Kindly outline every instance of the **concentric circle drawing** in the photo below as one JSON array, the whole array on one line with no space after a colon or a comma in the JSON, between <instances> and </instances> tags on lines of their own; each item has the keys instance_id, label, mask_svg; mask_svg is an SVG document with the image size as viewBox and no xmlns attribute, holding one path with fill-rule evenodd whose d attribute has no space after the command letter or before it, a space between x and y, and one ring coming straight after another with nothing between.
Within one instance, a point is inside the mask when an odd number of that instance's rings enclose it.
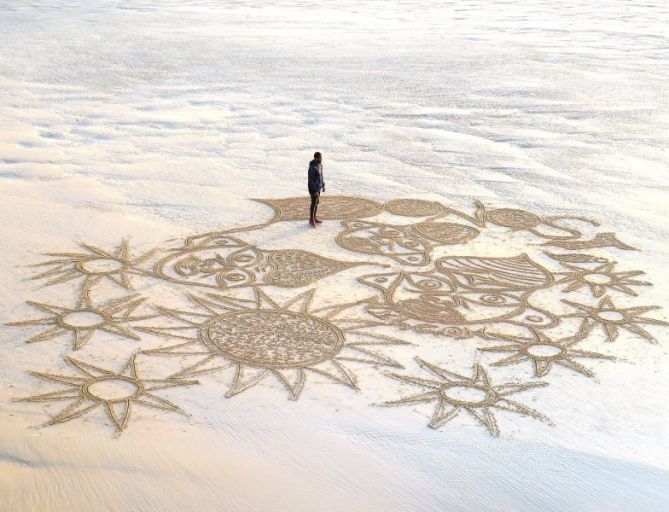
<instances>
[{"instance_id":1,"label":"concentric circle drawing","mask_svg":"<svg viewBox=\"0 0 669 512\"><path fill-rule=\"evenodd\" d=\"M34 374L68 388L25 398L30 402L71 401L47 423L63 423L101 407L117 431L125 429L134 404L181 413L181 408L153 394L158 389L194 384L190 377L202 376L204 386L217 385L207 374L220 371L229 380L220 393L228 399L252 388L259 394L280 388L296 401L307 391L314 397L339 383L366 401L368 392L384 393L386 406L432 404L431 428L460 425L459 413L472 417L493 436L499 435L497 412L508 422L528 417L550 423L543 414L517 400L515 395L535 389L535 399L543 399L540 389L557 379L576 379L593 386L596 366L617 362L616 352L592 350L597 342L642 339L657 343L654 331L669 325L664 319L646 315L659 307L633 303L650 282L638 279L644 271L625 268L624 251L636 250L610 231L599 231L599 222L573 214L549 215L503 205L494 208L477 201L469 212L432 199L398 198L383 202L359 197L323 195L319 212L333 234L327 257L313 243L307 251L302 247L271 246L264 232L293 222L292 233L302 233L308 213L308 197L255 200L267 207L267 215L240 226L188 236L182 242L133 256L125 239L112 251L82 242L79 252L47 253L50 259L37 264L41 272L30 277L50 287L75 285L75 302L26 301L42 314L36 318L12 322L28 343L66 339L77 349L93 350L106 337L106 348L114 349L113 338L131 339L145 358L168 357L177 370L165 380L139 378L134 355L121 353L123 344L118 343L118 358L129 361L118 373L65 357L78 376L38 373ZM390 382L421 387L419 394L403 395ZM413 365L416 360L422 373L385 371ZM474 352L456 366L440 364L463 356ZM504 384L493 384L496 372L505 372ZM123 290L137 288L142 295L124 296ZM474 365L473 377L464 375Z\"/></svg>"}]
</instances>

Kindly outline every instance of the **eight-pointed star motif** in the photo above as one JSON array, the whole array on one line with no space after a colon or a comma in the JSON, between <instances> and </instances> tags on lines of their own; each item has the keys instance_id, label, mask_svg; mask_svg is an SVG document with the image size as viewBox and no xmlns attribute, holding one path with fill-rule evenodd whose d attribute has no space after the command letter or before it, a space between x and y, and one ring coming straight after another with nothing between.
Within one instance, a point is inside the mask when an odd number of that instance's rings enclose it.
<instances>
[{"instance_id":1,"label":"eight-pointed star motif","mask_svg":"<svg viewBox=\"0 0 669 512\"><path fill-rule=\"evenodd\" d=\"M555 284L567 283L566 292L576 291L583 287L588 287L595 297L600 297L606 293L607 288L625 293L629 295L637 296L638 294L629 286L652 286L650 282L636 280L631 278L644 274L642 271L633 271L617 272L613 270L617 262L608 262L595 268L588 269L577 266L561 263L563 267L570 269L569 271L556 273L557 276L563 276Z\"/></svg>"},{"instance_id":2,"label":"eight-pointed star motif","mask_svg":"<svg viewBox=\"0 0 669 512\"><path fill-rule=\"evenodd\" d=\"M36 372L31 372L34 376L66 386L66 389L18 399L19 401L44 402L71 400L71 403L49 420L45 425L51 425L66 422L81 416L101 406L118 433L125 429L131 414L131 409L134 404L165 411L186 414L183 410L173 403L154 394L153 391L180 386L196 384L199 382L174 378L158 379L146 379L139 376L135 361L136 355L133 355L119 372L115 372L101 368L67 357L64 361L80 375L75 376Z\"/></svg>"},{"instance_id":3,"label":"eight-pointed star motif","mask_svg":"<svg viewBox=\"0 0 669 512\"><path fill-rule=\"evenodd\" d=\"M642 337L652 343L657 343L653 336L638 324L669 325L667 322L642 316L644 313L660 308L656 306L647 306L623 308L615 306L610 297L604 297L596 307L573 302L563 299L564 302L579 310L578 313L563 314L563 318L570 317L582 318L580 332L589 331L594 325L601 325L606 333L608 341L615 341L619 334L619 329L625 329Z\"/></svg>"},{"instance_id":4,"label":"eight-pointed star motif","mask_svg":"<svg viewBox=\"0 0 669 512\"><path fill-rule=\"evenodd\" d=\"M66 335L72 335L74 351L79 349L87 343L96 331L102 331L135 340L141 340L127 324L131 322L153 318L157 315L133 316L134 311L147 299L134 295L112 300L97 306L92 304L88 296L84 296L77 307L70 308L31 301L26 303L49 315L42 318L7 323L12 326L43 326L45 330L27 339L26 343L31 343L49 340Z\"/></svg>"},{"instance_id":5,"label":"eight-pointed star motif","mask_svg":"<svg viewBox=\"0 0 669 512\"><path fill-rule=\"evenodd\" d=\"M560 339L553 339L537 329L529 328L532 334L531 338L500 334L494 336L511 344L501 345L482 348L479 350L489 352L512 352L513 354L491 364L495 366L501 366L512 365L527 361L532 361L534 369L534 376L541 377L549 373L554 364L566 367L589 377L594 377L593 372L573 359L578 358L595 358L611 360L616 360L611 356L592 352L573 349L572 346L581 341L587 336L590 332L580 332L576 335Z\"/></svg>"},{"instance_id":6,"label":"eight-pointed star motif","mask_svg":"<svg viewBox=\"0 0 669 512\"><path fill-rule=\"evenodd\" d=\"M133 289L129 278L129 274L143 274L137 267L156 253L157 249L154 249L134 258L130 256L128 241L124 239L115 251L107 251L86 243L79 244L87 252L77 253L49 253L45 256L55 258L32 266L37 267L49 267L47 270L31 277L31 279L47 279L46 286L62 283L83 277L82 294L86 295L92 286L104 279L108 279L117 284L127 289Z\"/></svg>"},{"instance_id":7,"label":"eight-pointed star motif","mask_svg":"<svg viewBox=\"0 0 669 512\"><path fill-rule=\"evenodd\" d=\"M230 397L254 386L267 377L275 377L289 392L293 400L298 398L303 390L307 373L312 372L357 390L356 376L343 364L349 362L365 363L374 366L403 367L398 363L374 350L395 345L407 345L405 341L370 332L366 329L384 324L344 314L350 309L367 301L362 301L317 308L311 307L315 290L308 290L279 305L259 288L253 287L253 300L235 298L211 293L202 296L188 295L196 310L192 312L159 307L164 316L176 321L176 325L137 328L142 331L161 336L188 340L173 346L143 351L147 354L203 357L199 361L175 375L182 377L218 370L220 366L211 366L212 362L222 358L232 363L236 371L225 397Z\"/></svg>"},{"instance_id":8,"label":"eight-pointed star motif","mask_svg":"<svg viewBox=\"0 0 669 512\"><path fill-rule=\"evenodd\" d=\"M416 360L420 366L437 378L426 378L395 374L386 374L391 378L426 389L427 391L400 399L386 402L380 405L391 406L411 405L428 402L435 402L436 406L428 426L437 429L453 419L462 411L469 413L495 437L499 435L499 429L493 413L494 408L532 417L550 424L550 419L537 411L508 398L510 396L530 389L548 385L543 382L516 384L508 382L494 387L482 365L476 364L471 378L457 374L425 361L417 357Z\"/></svg>"}]
</instances>

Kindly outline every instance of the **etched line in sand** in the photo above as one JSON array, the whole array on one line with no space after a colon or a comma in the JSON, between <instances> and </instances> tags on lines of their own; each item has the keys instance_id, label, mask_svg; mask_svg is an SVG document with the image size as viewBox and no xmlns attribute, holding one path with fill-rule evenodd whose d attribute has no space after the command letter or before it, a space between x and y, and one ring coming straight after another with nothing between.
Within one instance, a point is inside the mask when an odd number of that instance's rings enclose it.
<instances>
[{"instance_id":1,"label":"etched line in sand","mask_svg":"<svg viewBox=\"0 0 669 512\"><path fill-rule=\"evenodd\" d=\"M176 378L158 379L147 379L139 376L135 359L137 355L132 355L120 371L113 372L66 356L65 362L79 374L75 376L36 372L30 372L35 376L65 386L62 390L21 398L16 401L39 402L46 402L70 400L72 402L50 419L45 425L52 425L67 422L97 409L102 408L118 433L126 428L134 406L138 405L157 410L186 414L181 408L169 401L154 394L158 390L181 386L197 384L197 381L190 381Z\"/></svg>"},{"instance_id":2,"label":"etched line in sand","mask_svg":"<svg viewBox=\"0 0 669 512\"><path fill-rule=\"evenodd\" d=\"M80 349L91 339L96 332L102 331L135 340L140 340L129 324L134 322L153 318L157 315L134 316L134 311L147 300L137 295L112 300L99 305L94 305L86 294L76 308L70 308L30 301L26 303L48 315L37 319L6 323L10 326L26 326L30 327L39 326L45 328L41 332L28 338L25 342L30 343L45 341L64 336L71 336L74 350Z\"/></svg>"},{"instance_id":3,"label":"etched line in sand","mask_svg":"<svg viewBox=\"0 0 669 512\"><path fill-rule=\"evenodd\" d=\"M577 312L563 315L564 318L572 317L581 318L580 332L586 332L596 326L601 326L606 334L608 341L614 341L618 338L620 329L626 330L640 336L651 343L657 343L654 337L639 324L645 324L667 326L668 322L641 316L647 312L661 308L658 306L645 306L622 308L614 305L613 301L608 296L601 299L598 305L592 306L574 302L563 299L563 302L577 309Z\"/></svg>"},{"instance_id":4,"label":"etched line in sand","mask_svg":"<svg viewBox=\"0 0 669 512\"><path fill-rule=\"evenodd\" d=\"M641 271L633 271L617 272L614 270L616 262L608 262L594 268L589 269L563 263L561 265L570 270L565 272L559 272L554 275L561 276L555 283L560 284L566 283L565 292L573 292L586 286L595 297L600 297L605 294L608 290L613 290L634 296L639 295L629 286L652 286L650 282L637 280L631 278L645 274Z\"/></svg>"},{"instance_id":5,"label":"etched line in sand","mask_svg":"<svg viewBox=\"0 0 669 512\"><path fill-rule=\"evenodd\" d=\"M92 287L104 279L111 281L127 289L133 289L130 279L131 274L144 274L139 268L140 264L146 262L156 253L157 249L149 251L138 257L130 257L128 241L124 239L116 250L109 251L84 243L79 244L87 252L77 253L46 253L52 259L32 266L34 267L48 267L48 269L31 277L31 279L46 279L45 287L78 279L82 279L81 290L82 297L87 295Z\"/></svg>"},{"instance_id":6,"label":"etched line in sand","mask_svg":"<svg viewBox=\"0 0 669 512\"><path fill-rule=\"evenodd\" d=\"M509 344L486 347L479 349L486 352L506 352L512 354L498 361L494 362L492 366L503 366L519 364L528 361L532 362L534 369L534 376L542 377L549 373L555 364L571 369L588 377L594 377L593 373L587 368L575 360L575 358L589 358L604 359L614 361L614 357L607 355L571 348L577 343L585 339L590 332L580 332L576 335L555 340L549 337L541 331L531 328L532 337L528 338L510 335L498 334L493 336Z\"/></svg>"},{"instance_id":7,"label":"etched line in sand","mask_svg":"<svg viewBox=\"0 0 669 512\"><path fill-rule=\"evenodd\" d=\"M411 375L387 374L388 376L401 382L423 388L424 392L395 400L384 402L382 406L400 406L424 403L435 403L435 409L428 424L430 428L437 429L456 418L460 412L468 413L480 424L484 426L490 435L497 437L500 433L497 421L493 413L495 409L507 411L537 419L546 423L553 424L546 416L508 397L521 392L548 385L544 382L530 383L507 383L494 386L483 367L478 364L474 365L473 377L465 377L428 362L420 358L415 358L421 368L430 374L429 378Z\"/></svg>"}]
</instances>

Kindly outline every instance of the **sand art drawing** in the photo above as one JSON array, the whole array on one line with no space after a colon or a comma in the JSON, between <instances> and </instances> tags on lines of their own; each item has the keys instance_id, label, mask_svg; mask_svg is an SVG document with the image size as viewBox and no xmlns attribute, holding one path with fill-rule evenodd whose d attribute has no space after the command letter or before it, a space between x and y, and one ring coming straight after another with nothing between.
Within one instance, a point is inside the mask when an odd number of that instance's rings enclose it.
<instances>
[{"instance_id":1,"label":"sand art drawing","mask_svg":"<svg viewBox=\"0 0 669 512\"><path fill-rule=\"evenodd\" d=\"M607 233L599 233L593 238L589 240L566 239L564 240L552 240L543 244L546 246L553 246L569 250L585 250L608 247L612 247L624 250L637 250L637 249L622 242L618 239L615 233L605 232Z\"/></svg>"},{"instance_id":2,"label":"sand art drawing","mask_svg":"<svg viewBox=\"0 0 669 512\"><path fill-rule=\"evenodd\" d=\"M45 287L76 280L81 280L81 295L86 296L91 288L102 280L109 280L131 291L133 287L130 278L131 274L141 274L137 267L152 257L158 251L155 249L147 252L140 256L130 257L128 240L123 240L117 249L113 251L104 250L89 244L83 243L79 245L87 251L83 253L46 253L52 259L34 265L34 267L49 267L44 271L32 276L31 279L37 280L46 279Z\"/></svg>"},{"instance_id":3,"label":"sand art drawing","mask_svg":"<svg viewBox=\"0 0 669 512\"><path fill-rule=\"evenodd\" d=\"M563 316L582 318L580 331L584 332L598 325L602 327L606 334L608 341L614 341L618 338L620 329L624 329L640 336L651 343L656 343L655 338L645 329L638 324L650 324L667 326L669 323L663 321L642 316L646 312L659 309L659 306L646 306L622 308L614 305L610 297L606 296L595 306L577 303L563 299L565 303L575 308L579 312L567 314Z\"/></svg>"},{"instance_id":4,"label":"sand art drawing","mask_svg":"<svg viewBox=\"0 0 669 512\"><path fill-rule=\"evenodd\" d=\"M492 323L505 323L533 327L553 327L559 322L555 314L531 305L530 296L534 291L550 286L555 282L552 274L534 262L524 254L515 257L505 258L475 257L444 257L437 260L431 270L424 272L411 272L403 271L363 275L358 281L381 290L383 298L368 306L369 314L404 329L411 329L420 325L423 331L439 332L439 325L488 325Z\"/></svg>"},{"instance_id":5,"label":"sand art drawing","mask_svg":"<svg viewBox=\"0 0 669 512\"><path fill-rule=\"evenodd\" d=\"M35 376L58 384L67 388L60 390L23 398L19 400L33 402L72 401L45 424L50 425L67 422L101 407L118 432L125 430L130 417L133 406L139 405L153 409L184 414L183 410L171 402L154 394L155 391L180 386L197 384L197 382L174 378L160 379L147 379L139 376L135 359L137 355L132 355L120 371L113 372L66 356L65 362L79 374L75 376L36 372L30 372Z\"/></svg>"},{"instance_id":6,"label":"sand art drawing","mask_svg":"<svg viewBox=\"0 0 669 512\"><path fill-rule=\"evenodd\" d=\"M555 364L563 366L589 377L595 377L591 371L574 359L577 358L589 358L615 360L612 356L586 351L578 350L571 347L588 337L589 331L579 331L576 335L561 339L553 339L541 331L531 328L532 337L528 338L508 335L496 335L496 337L510 344L484 347L479 350L487 352L504 352L512 354L491 364L495 366L503 366L517 364L528 361L532 363L535 377L542 377L549 373Z\"/></svg>"},{"instance_id":7,"label":"sand art drawing","mask_svg":"<svg viewBox=\"0 0 669 512\"><path fill-rule=\"evenodd\" d=\"M629 286L651 286L649 282L636 280L631 278L645 273L641 271L614 272L616 262L607 262L597 267L590 269L562 263L562 266L570 270L558 272L554 275L561 276L555 284L567 283L566 292L575 291L587 286L594 297L600 297L606 293L607 289L616 290L632 296L639 295Z\"/></svg>"},{"instance_id":8,"label":"sand art drawing","mask_svg":"<svg viewBox=\"0 0 669 512\"><path fill-rule=\"evenodd\" d=\"M399 216L416 217L433 217L445 215L451 210L436 201L431 201L415 199L396 199L384 203L383 207L388 212Z\"/></svg>"},{"instance_id":9,"label":"sand art drawing","mask_svg":"<svg viewBox=\"0 0 669 512\"><path fill-rule=\"evenodd\" d=\"M153 270L154 275L163 279L177 283L220 289L250 286L269 285L284 287L301 287L314 283L322 278L354 266L368 263L343 262L323 257L313 253L297 249L271 250L264 250L246 243L240 239L228 236L213 236L197 241L187 241L184 248L175 250L155 263Z\"/></svg>"},{"instance_id":10,"label":"sand art drawing","mask_svg":"<svg viewBox=\"0 0 669 512\"><path fill-rule=\"evenodd\" d=\"M98 330L139 341L140 337L134 333L130 325L132 322L145 320L156 315L133 316L133 312L146 300L136 295L115 299L99 305L92 304L89 295L84 295L75 309L30 301L26 302L48 316L37 319L13 322L6 324L14 326L28 326L43 327L43 331L26 339L26 343L31 343L49 340L63 336L70 336L73 341L73 349L77 350L84 346Z\"/></svg>"},{"instance_id":11,"label":"sand art drawing","mask_svg":"<svg viewBox=\"0 0 669 512\"><path fill-rule=\"evenodd\" d=\"M261 230L281 222L305 223L309 198L257 199L275 212L269 221L189 236L175 247L164 247L133 257L125 240L113 251L82 243L83 252L48 253L50 259L35 265L43 269L31 278L49 286L77 284L78 298L73 305L26 301L42 313L41 317L9 323L26 331L26 343L69 338L75 351L98 337L133 339L143 358L169 357L179 368L165 380L139 378L134 355L119 354L127 363L118 373L66 357L65 362L79 374L74 376L35 372L36 376L68 388L20 399L29 402L71 401L46 424L61 424L101 407L117 431L125 429L133 406L183 413L178 406L152 393L160 389L196 384L201 375L206 386L209 372L229 371L229 383L221 393L228 399L254 387L258 393L281 388L295 401L307 390L325 390L328 386L309 386L310 381L338 384L362 394L370 388L397 395L384 377L423 388L421 393L383 402L385 406L434 404L430 427L438 429L464 411L494 436L500 435L495 412L505 415L505 422L524 415L550 423L546 417L509 396L545 386L554 378L580 378L593 383L592 362L615 362L615 355L590 351L588 343L638 336L655 343L655 338L644 326L669 326L669 322L644 316L659 306L619 306L619 296L629 301L651 282L637 280L643 271L623 269L596 249L631 250L612 232L596 232L598 222L575 215L541 215L518 208L490 208L477 201L473 212L462 211L432 200L400 198L383 203L359 197L323 196L319 216L339 228L333 239L342 250L332 258L298 248L272 248L250 243L236 235ZM461 343L474 348L489 368L475 361L472 378L445 369L440 363L458 354ZM523 251L504 249L502 241L518 232L538 240ZM489 372L514 370L522 380L494 386ZM101 286L106 280L125 290L137 288L142 294L113 296ZM440 343L429 351L430 364L423 357L425 336ZM496 241L481 253L479 241L491 231ZM424 376L401 369L416 361ZM336 294L324 278L338 276ZM168 295L152 291L158 285L172 289ZM368 265L382 268L370 274Z\"/></svg>"},{"instance_id":12,"label":"sand art drawing","mask_svg":"<svg viewBox=\"0 0 669 512\"><path fill-rule=\"evenodd\" d=\"M319 207L319 217L324 220L335 220L358 219L375 216L383 212L383 205L371 200L357 197L333 196L323 200ZM304 219L305 213L309 211L310 201L309 197L296 197L283 199L256 199L256 201L266 205L274 210L276 216L269 222L292 221L299 221Z\"/></svg>"},{"instance_id":13,"label":"sand art drawing","mask_svg":"<svg viewBox=\"0 0 669 512\"><path fill-rule=\"evenodd\" d=\"M557 222L561 220L578 221L596 226L600 224L593 220L578 216L551 216L543 217L525 210L508 208L487 209L483 203L476 201L477 210L474 215L481 225L485 226L486 222L509 228L514 231L527 231L537 236L549 239L560 240L579 239L582 235L581 231L572 227L567 227Z\"/></svg>"},{"instance_id":14,"label":"sand art drawing","mask_svg":"<svg viewBox=\"0 0 669 512\"><path fill-rule=\"evenodd\" d=\"M354 303L316 308L313 306L314 290L309 290L280 305L258 288L253 288L254 299L239 299L210 293L205 296L190 296L195 311L187 311L159 308L165 317L177 320L174 326L147 327L142 329L155 335L187 341L163 348L145 351L146 354L179 356L187 355L202 356L199 361L183 370L175 376L187 377L209 371L218 370L220 366L210 367L211 362L222 358L232 363L235 369L233 379L226 396L231 397L255 385L265 378L273 376L287 389L292 399L298 399L303 390L308 372L316 373L340 384L357 389L356 376L345 364L350 362L389 367L402 367L398 363L378 352L385 346L408 344L404 341L368 331L379 323L344 314L360 303Z\"/></svg>"},{"instance_id":15,"label":"sand art drawing","mask_svg":"<svg viewBox=\"0 0 669 512\"><path fill-rule=\"evenodd\" d=\"M369 254L387 256L402 264L416 266L422 266L430 262L432 249L437 246L463 244L476 237L480 231L472 227L460 224L440 222L426 222L404 226L383 224L356 220L351 222L343 221L344 231L336 237L336 242L342 247L351 251Z\"/></svg>"},{"instance_id":16,"label":"sand art drawing","mask_svg":"<svg viewBox=\"0 0 669 512\"><path fill-rule=\"evenodd\" d=\"M550 420L543 414L507 397L535 388L546 386L546 382L537 382L520 384L508 383L494 386L484 368L478 364L474 367L473 376L469 378L452 372L416 357L417 364L429 373L429 378L397 374L386 374L390 377L405 383L423 388L424 392L380 404L386 406L411 405L428 402L436 405L428 426L436 430L455 418L462 410L474 418L493 436L499 436L498 422L493 414L493 409L503 410L534 418L550 424Z\"/></svg>"}]
</instances>

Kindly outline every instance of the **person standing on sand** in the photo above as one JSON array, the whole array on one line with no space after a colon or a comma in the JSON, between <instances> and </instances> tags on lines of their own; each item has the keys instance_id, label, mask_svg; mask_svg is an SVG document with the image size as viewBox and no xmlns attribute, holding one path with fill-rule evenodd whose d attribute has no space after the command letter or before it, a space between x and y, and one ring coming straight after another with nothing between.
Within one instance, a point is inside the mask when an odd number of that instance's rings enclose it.
<instances>
[{"instance_id":1,"label":"person standing on sand","mask_svg":"<svg viewBox=\"0 0 669 512\"><path fill-rule=\"evenodd\" d=\"M314 159L310 162L308 172L308 190L311 198L310 213L309 225L314 228L317 224L323 223L316 216L321 191L325 193L325 187L323 175L322 156L320 152L314 152Z\"/></svg>"}]
</instances>

